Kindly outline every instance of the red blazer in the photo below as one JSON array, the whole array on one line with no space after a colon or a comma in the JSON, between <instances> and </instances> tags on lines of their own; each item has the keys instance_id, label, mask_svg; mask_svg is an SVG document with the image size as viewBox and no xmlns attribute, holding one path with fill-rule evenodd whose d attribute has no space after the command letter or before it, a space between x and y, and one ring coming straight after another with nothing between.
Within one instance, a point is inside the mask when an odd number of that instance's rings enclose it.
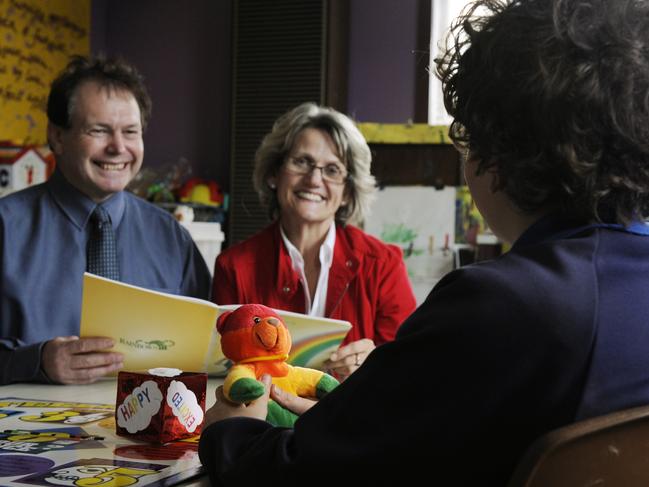
<instances>
[{"instance_id":1,"label":"red blazer","mask_svg":"<svg viewBox=\"0 0 649 487\"><path fill-rule=\"evenodd\" d=\"M397 330L403 321L416 307L415 298L410 285L400 249L393 245L388 245L350 225L344 227L337 225L333 262L330 270L325 313L328 318L348 320L353 326L343 343L369 338L378 345L394 339ZM260 303L274 308L305 313L305 297L303 288L298 276L293 270L290 257L281 239L279 224L275 222L250 238L225 250L218 256L215 265L212 300L218 304L237 304Z\"/></svg>"}]
</instances>

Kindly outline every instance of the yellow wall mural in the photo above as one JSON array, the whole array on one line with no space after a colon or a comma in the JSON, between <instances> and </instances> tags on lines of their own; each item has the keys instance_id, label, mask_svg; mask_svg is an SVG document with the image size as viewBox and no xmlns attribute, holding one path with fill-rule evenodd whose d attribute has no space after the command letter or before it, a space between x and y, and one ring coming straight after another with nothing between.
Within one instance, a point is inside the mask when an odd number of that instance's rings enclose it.
<instances>
[{"instance_id":1,"label":"yellow wall mural","mask_svg":"<svg viewBox=\"0 0 649 487\"><path fill-rule=\"evenodd\" d=\"M89 48L90 0L0 0L0 141L10 141L17 144L46 144L46 103L50 84L56 75L67 64L70 54L88 55Z\"/></svg>"}]
</instances>

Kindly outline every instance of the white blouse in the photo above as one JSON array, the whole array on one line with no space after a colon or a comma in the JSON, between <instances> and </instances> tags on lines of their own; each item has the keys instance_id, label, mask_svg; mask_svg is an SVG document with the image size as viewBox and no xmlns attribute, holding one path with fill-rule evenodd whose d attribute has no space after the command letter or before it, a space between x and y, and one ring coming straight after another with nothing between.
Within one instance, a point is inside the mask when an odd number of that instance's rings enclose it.
<instances>
[{"instance_id":1,"label":"white blouse","mask_svg":"<svg viewBox=\"0 0 649 487\"><path fill-rule=\"evenodd\" d=\"M335 223L332 224L323 243L320 248L319 255L320 263L321 267L315 292L312 300L310 294L305 274L304 263L303 257L299 251L290 241L283 230L280 224L280 230L282 239L291 259L293 270L298 274L304 290L305 300L305 308L308 315L324 317L327 295L329 272L332 264L336 235Z\"/></svg>"}]
</instances>

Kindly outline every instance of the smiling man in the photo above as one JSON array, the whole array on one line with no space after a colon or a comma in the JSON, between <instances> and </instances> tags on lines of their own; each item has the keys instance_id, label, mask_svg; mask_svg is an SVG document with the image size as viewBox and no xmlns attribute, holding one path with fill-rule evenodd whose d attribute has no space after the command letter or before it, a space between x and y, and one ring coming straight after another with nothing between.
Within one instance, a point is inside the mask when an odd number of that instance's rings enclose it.
<instances>
[{"instance_id":1,"label":"smiling man","mask_svg":"<svg viewBox=\"0 0 649 487\"><path fill-rule=\"evenodd\" d=\"M0 383L35 381L63 383L88 383L120 368L122 355L104 351L112 346L112 340L103 337L78 338L79 330L83 271L92 270L92 236L97 218L111 230L111 277L132 284L178 294L204 298L209 296L210 276L205 263L188 233L169 214L123 190L143 166L143 133L151 111L151 103L141 77L133 67L117 59L75 57L52 84L48 102L48 141L56 158L57 170L47 182L0 199Z\"/></svg>"}]
</instances>

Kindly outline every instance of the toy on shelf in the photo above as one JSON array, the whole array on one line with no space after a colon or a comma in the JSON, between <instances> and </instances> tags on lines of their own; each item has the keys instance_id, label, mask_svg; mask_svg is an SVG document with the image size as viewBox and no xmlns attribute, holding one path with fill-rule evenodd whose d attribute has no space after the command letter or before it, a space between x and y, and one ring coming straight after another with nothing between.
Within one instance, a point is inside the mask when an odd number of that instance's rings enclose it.
<instances>
[{"instance_id":1,"label":"toy on shelf","mask_svg":"<svg viewBox=\"0 0 649 487\"><path fill-rule=\"evenodd\" d=\"M189 223L193 222L195 218L195 214L193 208L187 205L179 205L174 208L173 214L177 221L184 223Z\"/></svg>"},{"instance_id":2,"label":"toy on shelf","mask_svg":"<svg viewBox=\"0 0 649 487\"><path fill-rule=\"evenodd\" d=\"M192 178L192 169L188 159L180 158L177 162L157 167L144 167L128 185L128 190L141 197L172 213L180 221L187 223L192 222L200 222L223 223L228 206L228 195L222 191L217 182L198 178ZM183 208L177 210L180 204ZM189 217L192 212L194 217Z\"/></svg>"},{"instance_id":3,"label":"toy on shelf","mask_svg":"<svg viewBox=\"0 0 649 487\"><path fill-rule=\"evenodd\" d=\"M211 181L198 178L190 178L178 191L178 196L180 201L184 203L199 203L204 205L220 207L224 205L224 195L219 186L215 181Z\"/></svg>"},{"instance_id":4,"label":"toy on shelf","mask_svg":"<svg viewBox=\"0 0 649 487\"><path fill-rule=\"evenodd\" d=\"M323 372L313 369L291 366L287 362L291 345L291 339L288 329L278 314L272 309L259 304L245 304L233 311L227 311L220 315L217 321L217 330L221 335L221 345L224 356L234 362L224 381L224 395L231 401L237 403L246 403L258 398L264 393L264 384L259 380L264 373L272 376L272 382L289 393L302 397L321 398L336 387L339 383L335 378ZM296 415L271 401L268 408L267 421L278 426L292 426L296 419Z\"/></svg>"},{"instance_id":5,"label":"toy on shelf","mask_svg":"<svg viewBox=\"0 0 649 487\"><path fill-rule=\"evenodd\" d=\"M186 158L180 158L177 162L162 165L158 167L149 166L142 169L128 185L128 189L135 194L154 203L174 203L176 200L175 194L182 185L185 180L191 176L192 172L192 168L189 162Z\"/></svg>"},{"instance_id":6,"label":"toy on shelf","mask_svg":"<svg viewBox=\"0 0 649 487\"><path fill-rule=\"evenodd\" d=\"M192 208L194 212L194 221L203 222L223 223L224 219L224 215L228 207L228 195L223 193L217 182L198 178L190 178L177 192L177 197L182 206Z\"/></svg>"},{"instance_id":7,"label":"toy on shelf","mask_svg":"<svg viewBox=\"0 0 649 487\"><path fill-rule=\"evenodd\" d=\"M44 182L51 172L50 164L39 152L36 147L15 145L8 142L0 142L0 197L25 188Z\"/></svg>"},{"instance_id":8,"label":"toy on shelf","mask_svg":"<svg viewBox=\"0 0 649 487\"><path fill-rule=\"evenodd\" d=\"M117 434L151 442L164 443L196 435L200 433L204 417L207 379L207 374L201 373L182 372L178 369L156 368L143 373L120 371L118 377L115 417Z\"/></svg>"}]
</instances>

